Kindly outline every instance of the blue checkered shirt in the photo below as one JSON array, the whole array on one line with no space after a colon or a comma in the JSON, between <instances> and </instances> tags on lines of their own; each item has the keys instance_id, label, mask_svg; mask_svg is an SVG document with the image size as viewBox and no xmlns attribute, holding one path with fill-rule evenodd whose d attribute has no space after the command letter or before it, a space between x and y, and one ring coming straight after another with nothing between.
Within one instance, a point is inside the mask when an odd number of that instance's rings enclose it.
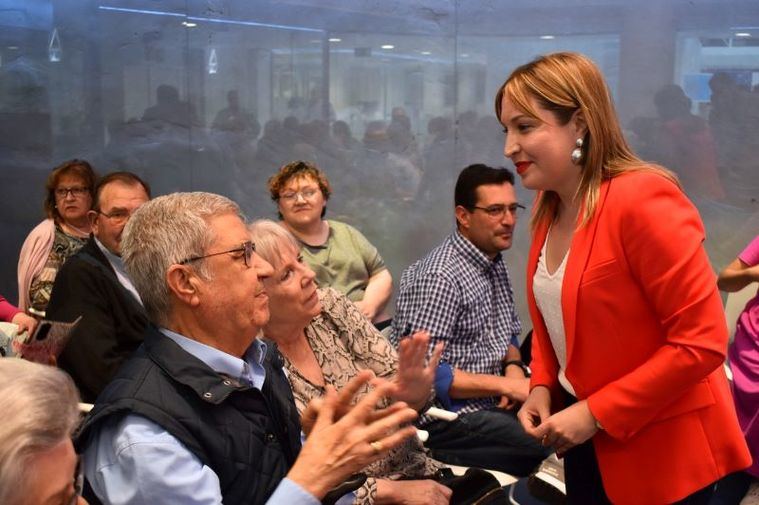
<instances>
[{"instance_id":1,"label":"blue checkered shirt","mask_svg":"<svg viewBox=\"0 0 759 505\"><path fill-rule=\"evenodd\" d=\"M438 341L445 341L446 347L441 361L467 372L481 374L502 375L501 361L506 355L509 344L517 346L521 325L515 306L507 268L499 253L493 261L456 230L439 246L405 270L401 278L390 340L397 346L400 338L420 329L428 330L431 335L430 350ZM473 412L497 405L498 398L486 397L466 400L458 403L456 410L460 413Z\"/></svg>"}]
</instances>

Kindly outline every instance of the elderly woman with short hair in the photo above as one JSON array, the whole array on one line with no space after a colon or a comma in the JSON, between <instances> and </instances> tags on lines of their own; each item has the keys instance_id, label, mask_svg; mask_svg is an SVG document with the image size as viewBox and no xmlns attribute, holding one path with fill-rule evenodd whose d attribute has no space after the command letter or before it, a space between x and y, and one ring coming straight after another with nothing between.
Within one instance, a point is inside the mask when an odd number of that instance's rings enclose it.
<instances>
[{"instance_id":1,"label":"elderly woman with short hair","mask_svg":"<svg viewBox=\"0 0 759 505\"><path fill-rule=\"evenodd\" d=\"M425 356L429 335L417 333L401 342L400 355L347 298L331 288L317 289L314 272L304 263L297 241L290 233L273 221L261 220L251 224L252 239L259 255L273 266L275 272L263 282L270 300L270 320L264 327L264 337L275 342L283 356L298 411L303 411L308 402L323 395L327 385L340 389L362 370L369 369L380 378L391 378L397 382L399 393L397 398L420 410L430 401L434 372L442 350L439 346L425 367ZM363 470L370 477L357 494L356 503L448 503L451 490L433 480L396 480L401 479L423 479L437 473L443 465L427 457L418 439L411 439L382 459ZM358 396L367 395L367 387Z\"/></svg>"},{"instance_id":2,"label":"elderly woman with short hair","mask_svg":"<svg viewBox=\"0 0 759 505\"><path fill-rule=\"evenodd\" d=\"M6 505L40 504L86 505L86 501L80 496L82 480L79 473L80 466L70 437L79 420L78 405L79 397L73 382L64 372L52 367L33 363L16 358L2 358L0 362L0 395L3 399L4 414L0 429L0 502Z\"/></svg>"}]
</instances>

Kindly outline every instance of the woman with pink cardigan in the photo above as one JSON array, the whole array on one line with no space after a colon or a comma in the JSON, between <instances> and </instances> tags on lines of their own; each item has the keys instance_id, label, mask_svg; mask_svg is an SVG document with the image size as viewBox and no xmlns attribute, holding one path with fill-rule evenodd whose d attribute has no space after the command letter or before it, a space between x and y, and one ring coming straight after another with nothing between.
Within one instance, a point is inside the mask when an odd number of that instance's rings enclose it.
<instances>
[{"instance_id":1,"label":"woman with pink cardigan","mask_svg":"<svg viewBox=\"0 0 759 505\"><path fill-rule=\"evenodd\" d=\"M38 315L44 315L49 299L55 277L61 265L81 248L89 237L90 231L89 211L92 209L96 176L91 166L87 161L74 159L63 163L52 170L46 182L46 195L44 206L47 218L32 230L22 246L18 266L19 308L23 312L30 311Z\"/></svg>"}]
</instances>

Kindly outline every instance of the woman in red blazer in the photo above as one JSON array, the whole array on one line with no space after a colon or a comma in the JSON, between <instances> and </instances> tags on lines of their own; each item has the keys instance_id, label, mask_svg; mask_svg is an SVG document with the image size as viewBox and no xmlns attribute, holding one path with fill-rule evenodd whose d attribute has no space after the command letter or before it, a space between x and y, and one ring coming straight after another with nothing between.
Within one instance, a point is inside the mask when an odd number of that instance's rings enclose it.
<instances>
[{"instance_id":1,"label":"woman in red blazer","mask_svg":"<svg viewBox=\"0 0 759 505\"><path fill-rule=\"evenodd\" d=\"M702 246L705 236L698 212L683 193L675 177L662 167L644 163L631 151L622 134L609 93L600 71L587 57L574 53L555 53L516 68L496 96L496 112L507 133L505 154L513 161L525 187L538 191L532 220L533 238L528 263L527 295L534 330L531 392L518 415L527 432L565 456L565 475L569 502L587 505L610 502L635 504L706 503L718 478L749 465L750 457L738 425L722 366L727 346L726 326L715 277Z\"/></svg>"}]
</instances>

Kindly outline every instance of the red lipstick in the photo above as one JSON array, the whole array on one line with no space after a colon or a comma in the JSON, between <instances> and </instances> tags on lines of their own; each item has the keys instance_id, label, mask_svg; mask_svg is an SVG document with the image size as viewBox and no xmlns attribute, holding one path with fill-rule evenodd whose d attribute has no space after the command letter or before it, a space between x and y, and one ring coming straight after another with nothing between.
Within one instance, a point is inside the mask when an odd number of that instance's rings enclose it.
<instances>
[{"instance_id":1,"label":"red lipstick","mask_svg":"<svg viewBox=\"0 0 759 505\"><path fill-rule=\"evenodd\" d=\"M517 174L521 176L527 169L531 163L532 162L526 161L521 161L515 163Z\"/></svg>"}]
</instances>

